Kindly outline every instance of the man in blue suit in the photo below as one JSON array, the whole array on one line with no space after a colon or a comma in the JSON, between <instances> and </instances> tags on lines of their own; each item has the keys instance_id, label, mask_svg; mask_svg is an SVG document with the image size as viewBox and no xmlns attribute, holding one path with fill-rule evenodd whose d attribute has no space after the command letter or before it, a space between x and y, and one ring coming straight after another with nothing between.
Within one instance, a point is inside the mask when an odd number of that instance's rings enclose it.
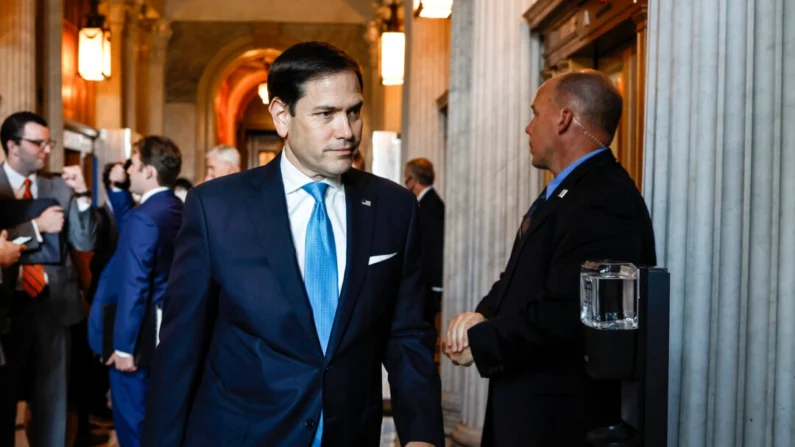
<instances>
[{"instance_id":1,"label":"man in blue suit","mask_svg":"<svg viewBox=\"0 0 795 447\"><path fill-rule=\"evenodd\" d=\"M266 166L207 182L191 190L186 201L184 222L178 237L158 347L154 356L143 440L146 446L379 446L382 415L381 364L385 364L391 384L393 411L401 443L411 446L444 446L439 379L433 357L436 331L425 322L416 199L401 186L350 167L361 140L362 75L358 64L342 51L325 43L312 42L294 45L275 60L269 72L270 112L285 146L280 156Z\"/></svg>"},{"instance_id":2,"label":"man in blue suit","mask_svg":"<svg viewBox=\"0 0 795 447\"><path fill-rule=\"evenodd\" d=\"M139 142L128 171L131 192L141 195L140 205L128 211L115 253L102 275L91 311L89 326L89 340L93 350L101 356L103 349L103 310L107 305L116 304L113 340L114 354L108 359L112 405L117 436L121 447L136 447L140 445L149 377L148 368L137 368L135 355L153 347L138 346L156 338L143 335L148 328L144 321L148 312L162 306L174 253L174 242L182 220L182 203L169 188L175 181L181 169L181 155L176 145L167 138L151 136Z\"/></svg>"}]
</instances>

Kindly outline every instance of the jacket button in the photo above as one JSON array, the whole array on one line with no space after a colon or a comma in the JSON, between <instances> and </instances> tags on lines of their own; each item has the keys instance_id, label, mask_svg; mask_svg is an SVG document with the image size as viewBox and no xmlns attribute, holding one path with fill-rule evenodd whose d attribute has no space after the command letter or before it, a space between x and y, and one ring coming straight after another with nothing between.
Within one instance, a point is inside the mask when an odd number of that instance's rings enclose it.
<instances>
[{"instance_id":1,"label":"jacket button","mask_svg":"<svg viewBox=\"0 0 795 447\"><path fill-rule=\"evenodd\" d=\"M314 428L315 424L316 423L312 420L309 420L305 421L305 428L310 429Z\"/></svg>"},{"instance_id":2,"label":"jacket button","mask_svg":"<svg viewBox=\"0 0 795 447\"><path fill-rule=\"evenodd\" d=\"M333 367L332 365L327 365L329 366L326 366L325 370L326 372L331 371Z\"/></svg>"}]
</instances>

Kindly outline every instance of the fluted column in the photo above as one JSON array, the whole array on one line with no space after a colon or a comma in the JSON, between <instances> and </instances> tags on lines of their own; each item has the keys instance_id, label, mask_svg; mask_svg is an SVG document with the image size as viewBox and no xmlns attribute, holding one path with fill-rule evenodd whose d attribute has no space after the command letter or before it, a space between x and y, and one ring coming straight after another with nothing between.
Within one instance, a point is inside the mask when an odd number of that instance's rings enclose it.
<instances>
[{"instance_id":1,"label":"fluted column","mask_svg":"<svg viewBox=\"0 0 795 447\"><path fill-rule=\"evenodd\" d=\"M695 447L756 446L794 446L795 374L795 207L795 45L795 3L784 0L703 0L696 2L661 0L649 3L646 141L644 192L652 214L658 246L658 262L671 270L671 300L669 446Z\"/></svg>"},{"instance_id":2,"label":"fluted column","mask_svg":"<svg viewBox=\"0 0 795 447\"><path fill-rule=\"evenodd\" d=\"M143 48L140 41L141 33L140 28L141 24L138 18L138 11L132 7L127 7L123 34L122 74L122 82L123 126L140 132L140 126L137 121L137 109L140 78L139 67L142 57L149 57L146 53L147 48ZM147 94L145 90L141 90L141 93Z\"/></svg>"},{"instance_id":3,"label":"fluted column","mask_svg":"<svg viewBox=\"0 0 795 447\"><path fill-rule=\"evenodd\" d=\"M49 125L51 137L61 143L63 142L64 128L64 109L62 97L63 82L62 78L62 40L64 11L63 0L45 0L41 3L44 9L43 13L42 46L42 91L43 95L42 113ZM63 167L65 154L64 150L56 150L51 152L48 161L49 171L58 172Z\"/></svg>"},{"instance_id":4,"label":"fluted column","mask_svg":"<svg viewBox=\"0 0 795 447\"><path fill-rule=\"evenodd\" d=\"M450 20L415 18L410 13L413 3L407 2L406 7L409 13L406 17L405 24L407 40L406 45L406 71L403 95L402 145L404 162L415 157L426 157L437 167L435 185L440 191L444 191L445 174L443 169L438 169L445 164L444 138L439 106L436 100L447 91L449 83L450 53Z\"/></svg>"},{"instance_id":5,"label":"fluted column","mask_svg":"<svg viewBox=\"0 0 795 447\"><path fill-rule=\"evenodd\" d=\"M25 110L36 111L36 2L32 0L1 0L0 5L0 60L2 64L0 71L0 95L2 99L0 106L0 121L15 112Z\"/></svg>"},{"instance_id":6,"label":"fluted column","mask_svg":"<svg viewBox=\"0 0 795 447\"><path fill-rule=\"evenodd\" d=\"M146 88L140 88L142 94L138 97L146 97L146 106L142 107L139 103L139 124L141 131L147 134L162 135L164 131L165 81L165 71L168 43L173 33L170 21L165 19L159 19L152 22L149 29L146 58L141 60L143 66L142 70L147 76Z\"/></svg>"},{"instance_id":7,"label":"fluted column","mask_svg":"<svg viewBox=\"0 0 795 447\"><path fill-rule=\"evenodd\" d=\"M124 56L123 37L125 25L126 13L128 6L123 0L100 3L111 33L111 78L97 83L96 94L96 128L117 129L123 127L123 86L124 70L123 66Z\"/></svg>"},{"instance_id":8,"label":"fluted column","mask_svg":"<svg viewBox=\"0 0 795 447\"><path fill-rule=\"evenodd\" d=\"M485 0L455 0L452 26L448 137L446 169L447 214L446 219L444 316L446 321L459 312L474 309L496 280L507 262L513 238L522 216L541 189L541 175L530 163L528 139L524 129L530 119L530 104L540 81L542 51L539 39L531 35L521 15L529 8L531 0L508 0L500 2ZM452 438L459 445L472 446L479 445L485 414L488 382L480 377L474 367L464 369L455 367L445 359L443 366L443 386L446 393L462 397L461 422L453 429Z\"/></svg>"}]
</instances>

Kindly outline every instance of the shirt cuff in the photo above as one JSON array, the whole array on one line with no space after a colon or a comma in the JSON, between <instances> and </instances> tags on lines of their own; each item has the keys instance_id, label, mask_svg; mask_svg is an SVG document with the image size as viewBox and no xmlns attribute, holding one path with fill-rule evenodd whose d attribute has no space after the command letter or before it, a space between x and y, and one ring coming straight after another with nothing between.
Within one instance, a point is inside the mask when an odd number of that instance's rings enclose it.
<instances>
[{"instance_id":1,"label":"shirt cuff","mask_svg":"<svg viewBox=\"0 0 795 447\"><path fill-rule=\"evenodd\" d=\"M82 213L91 207L91 199L87 197L79 197L77 200L78 211Z\"/></svg>"},{"instance_id":2,"label":"shirt cuff","mask_svg":"<svg viewBox=\"0 0 795 447\"><path fill-rule=\"evenodd\" d=\"M117 350L114 352L117 357L124 358L131 358L132 356L131 354L123 352Z\"/></svg>"},{"instance_id":3,"label":"shirt cuff","mask_svg":"<svg viewBox=\"0 0 795 447\"><path fill-rule=\"evenodd\" d=\"M39 243L43 243L43 239L41 235L36 222L34 221L36 220L32 220L31 222L35 233L36 238Z\"/></svg>"}]
</instances>

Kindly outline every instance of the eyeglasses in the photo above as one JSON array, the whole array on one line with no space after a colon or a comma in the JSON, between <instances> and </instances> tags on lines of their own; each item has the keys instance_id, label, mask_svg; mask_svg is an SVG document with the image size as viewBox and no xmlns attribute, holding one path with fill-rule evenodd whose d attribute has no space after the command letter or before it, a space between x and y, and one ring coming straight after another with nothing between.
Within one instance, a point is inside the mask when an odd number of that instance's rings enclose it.
<instances>
[{"instance_id":1,"label":"eyeglasses","mask_svg":"<svg viewBox=\"0 0 795 447\"><path fill-rule=\"evenodd\" d=\"M572 115L572 118L575 123L581 128L584 134L597 144L599 148L607 148L608 146L602 142L586 130L586 128L578 121L576 117Z\"/></svg>"},{"instance_id":2,"label":"eyeglasses","mask_svg":"<svg viewBox=\"0 0 795 447\"><path fill-rule=\"evenodd\" d=\"M36 140L24 138L20 138L21 141L26 141L37 146L42 149L49 147L51 150L57 148L57 141L52 139L44 140Z\"/></svg>"}]
</instances>

